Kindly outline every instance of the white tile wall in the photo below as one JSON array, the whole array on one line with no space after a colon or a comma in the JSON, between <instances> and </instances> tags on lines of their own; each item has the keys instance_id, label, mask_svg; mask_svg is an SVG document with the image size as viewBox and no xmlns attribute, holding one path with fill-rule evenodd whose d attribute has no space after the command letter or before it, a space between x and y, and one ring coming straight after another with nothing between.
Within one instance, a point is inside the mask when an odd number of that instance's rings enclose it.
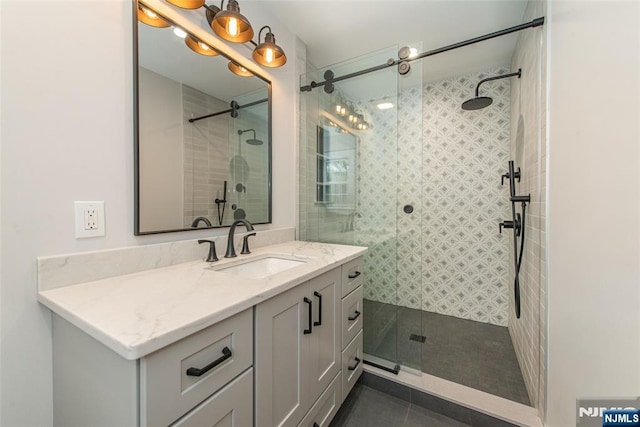
<instances>
[{"instance_id":1,"label":"white tile wall","mask_svg":"<svg viewBox=\"0 0 640 427\"><path fill-rule=\"evenodd\" d=\"M525 249L520 275L521 297L521 319L515 319L513 304L510 299L509 329L532 405L538 408L540 416L544 416L546 367L545 363L546 333L546 257L545 238L546 180L545 109L544 89L545 85L545 26L519 33L516 49L512 59L512 69L522 68L522 79L513 82L511 104L511 154L523 173L517 194L531 194L531 203L527 206ZM540 1L530 1L522 21L527 21L545 15L545 3ZM524 128L523 134L518 138L518 125ZM510 269L510 284L514 274Z\"/></svg>"}]
</instances>

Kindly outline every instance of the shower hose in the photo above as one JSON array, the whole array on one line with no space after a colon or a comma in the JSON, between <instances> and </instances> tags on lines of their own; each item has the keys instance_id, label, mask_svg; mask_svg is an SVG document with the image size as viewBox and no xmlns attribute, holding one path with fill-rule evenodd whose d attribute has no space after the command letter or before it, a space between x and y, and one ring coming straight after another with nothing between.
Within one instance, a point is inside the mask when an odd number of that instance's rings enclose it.
<instances>
[{"instance_id":1,"label":"shower hose","mask_svg":"<svg viewBox=\"0 0 640 427\"><path fill-rule=\"evenodd\" d=\"M515 237L514 248L515 277L514 282L514 292L515 306L516 318L520 319L521 309L520 298L520 294L519 273L522 261L524 247L526 218L526 202L522 202L522 216L521 229L520 252L518 256L517 247L517 237Z\"/></svg>"}]
</instances>

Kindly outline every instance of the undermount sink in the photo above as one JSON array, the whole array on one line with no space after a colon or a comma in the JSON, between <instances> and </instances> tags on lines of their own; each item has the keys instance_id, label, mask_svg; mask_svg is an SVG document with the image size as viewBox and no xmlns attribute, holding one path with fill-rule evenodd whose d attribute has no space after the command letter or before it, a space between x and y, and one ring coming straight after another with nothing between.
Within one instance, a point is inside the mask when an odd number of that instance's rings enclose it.
<instances>
[{"instance_id":1,"label":"undermount sink","mask_svg":"<svg viewBox=\"0 0 640 427\"><path fill-rule=\"evenodd\" d=\"M262 278L287 270L306 264L306 260L297 260L275 256L268 256L243 262L239 262L227 267L216 268L216 271L248 278Z\"/></svg>"}]
</instances>

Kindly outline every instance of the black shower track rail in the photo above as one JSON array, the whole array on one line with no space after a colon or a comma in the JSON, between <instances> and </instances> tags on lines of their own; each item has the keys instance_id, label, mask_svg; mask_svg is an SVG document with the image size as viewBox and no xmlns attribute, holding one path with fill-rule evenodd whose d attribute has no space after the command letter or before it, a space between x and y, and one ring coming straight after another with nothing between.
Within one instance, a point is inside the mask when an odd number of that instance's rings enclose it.
<instances>
[{"instance_id":1,"label":"black shower track rail","mask_svg":"<svg viewBox=\"0 0 640 427\"><path fill-rule=\"evenodd\" d=\"M411 62L442 53L484 41L530 28L533 28L544 25L545 17L539 17L529 22L525 23L487 34L432 50L421 53L413 57L395 60L391 58L384 64L372 67L337 77L333 77L321 82L316 82L312 81L309 85L300 86L300 92L312 91L314 88L341 81L373 72L379 71L404 62Z\"/></svg>"}]
</instances>

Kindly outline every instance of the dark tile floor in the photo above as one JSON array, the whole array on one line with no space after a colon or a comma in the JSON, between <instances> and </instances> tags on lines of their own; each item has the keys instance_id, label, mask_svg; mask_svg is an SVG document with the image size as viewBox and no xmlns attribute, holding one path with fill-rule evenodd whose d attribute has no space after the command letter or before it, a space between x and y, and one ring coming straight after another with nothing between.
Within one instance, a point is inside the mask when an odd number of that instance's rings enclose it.
<instances>
[{"instance_id":1,"label":"dark tile floor","mask_svg":"<svg viewBox=\"0 0 640 427\"><path fill-rule=\"evenodd\" d=\"M368 387L357 382L329 427L416 427L420 426L429 427L464 427L469 425L457 421L440 414Z\"/></svg>"},{"instance_id":2,"label":"dark tile floor","mask_svg":"<svg viewBox=\"0 0 640 427\"><path fill-rule=\"evenodd\" d=\"M530 405L529 399L507 328L469 320L367 300L364 300L364 345L366 353L410 367L414 369L524 404ZM420 337L424 337L424 343L420 341Z\"/></svg>"}]
</instances>

